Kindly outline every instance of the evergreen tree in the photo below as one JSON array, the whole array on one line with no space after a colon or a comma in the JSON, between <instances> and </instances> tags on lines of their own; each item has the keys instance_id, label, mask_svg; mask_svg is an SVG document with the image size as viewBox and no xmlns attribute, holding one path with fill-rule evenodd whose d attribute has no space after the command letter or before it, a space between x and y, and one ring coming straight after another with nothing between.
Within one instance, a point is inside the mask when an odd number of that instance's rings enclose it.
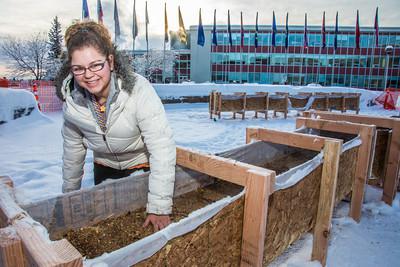
<instances>
[{"instance_id":1,"label":"evergreen tree","mask_svg":"<svg viewBox=\"0 0 400 267\"><path fill-rule=\"evenodd\" d=\"M62 61L65 56L62 50L62 42L61 25L59 21L57 16L55 16L52 23L50 30L48 34L48 49L49 51L47 56L48 58L48 62L46 68L46 74L45 79L53 80L56 74L62 65Z\"/></svg>"},{"instance_id":2,"label":"evergreen tree","mask_svg":"<svg viewBox=\"0 0 400 267\"><path fill-rule=\"evenodd\" d=\"M59 21L57 16L55 16L52 23L51 28L48 34L49 42L48 41L49 47L49 59L57 59L61 57L62 53L62 42L61 25Z\"/></svg>"}]
</instances>

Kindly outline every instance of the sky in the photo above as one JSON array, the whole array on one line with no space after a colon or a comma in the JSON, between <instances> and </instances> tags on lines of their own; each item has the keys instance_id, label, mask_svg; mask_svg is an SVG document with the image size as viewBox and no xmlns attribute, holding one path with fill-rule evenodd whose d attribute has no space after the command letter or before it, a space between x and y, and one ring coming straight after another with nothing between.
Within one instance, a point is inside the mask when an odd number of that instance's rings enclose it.
<instances>
[{"instance_id":1,"label":"sky","mask_svg":"<svg viewBox=\"0 0 400 267\"><path fill-rule=\"evenodd\" d=\"M334 1L320 0L287 0L271 1L255 0L251 1L235 0L205 0L201 1L165 0L148 0L149 28L149 48L162 49L162 42L164 27L164 3L167 2L167 9L169 30L178 30L178 6L180 6L186 29L191 25L197 25L199 8L202 8L202 18L203 24L213 24L213 10L217 9L217 24L227 24L227 10L231 9L231 24L240 24L240 14L242 10L244 24L254 25L256 12L259 12L259 24L271 24L273 10L275 11L277 23L283 25L287 11L289 14L289 25L304 25L304 14L307 13L308 25L320 25L322 20L322 12L326 10L326 25L334 25L335 13L339 11L339 25L350 26L355 25L356 9L360 10L360 26L373 26L376 7L379 7L379 23L381 27L386 27L400 26L400 0L394 0L338 0ZM47 32L50 28L53 17L58 16L64 31L67 26L71 24L73 20L81 18L81 12L82 0L72 0L68 1L50 0L33 1L29 0L0 0L0 38L10 35L22 37L38 32ZM131 28L132 24L133 0L117 0L122 35L121 48L132 48ZM136 49L145 49L145 1L137 0L136 5L139 27L139 35L136 41ZM114 29L113 19L114 0L102 0L105 23L112 33ZM97 19L96 6L97 0L87 0L91 18Z\"/></svg>"}]
</instances>

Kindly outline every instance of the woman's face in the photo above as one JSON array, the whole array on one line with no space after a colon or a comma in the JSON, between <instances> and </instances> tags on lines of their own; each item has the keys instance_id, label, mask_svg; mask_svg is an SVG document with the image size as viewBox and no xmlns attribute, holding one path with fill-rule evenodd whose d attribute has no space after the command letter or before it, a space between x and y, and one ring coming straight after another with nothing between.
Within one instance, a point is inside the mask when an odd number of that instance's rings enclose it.
<instances>
[{"instance_id":1,"label":"woman's face","mask_svg":"<svg viewBox=\"0 0 400 267\"><path fill-rule=\"evenodd\" d=\"M107 58L102 54L95 48L91 46L87 47L84 47L78 50L73 51L71 58L71 71L79 85L87 90L99 98L103 97L107 98L109 93L109 87L111 76L111 70L113 70L114 66L113 56L111 55Z\"/></svg>"}]
</instances>

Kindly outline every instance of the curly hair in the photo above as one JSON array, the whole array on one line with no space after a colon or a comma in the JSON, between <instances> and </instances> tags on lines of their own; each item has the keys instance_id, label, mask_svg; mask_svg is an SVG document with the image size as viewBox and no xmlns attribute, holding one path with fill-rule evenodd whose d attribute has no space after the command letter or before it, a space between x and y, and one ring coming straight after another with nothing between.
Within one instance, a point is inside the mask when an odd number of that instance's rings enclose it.
<instances>
[{"instance_id":1,"label":"curly hair","mask_svg":"<svg viewBox=\"0 0 400 267\"><path fill-rule=\"evenodd\" d=\"M68 61L71 61L71 56L74 51L80 49L84 47L92 47L96 48L99 52L107 57L111 55L115 56L115 49L111 39L110 33L104 25L90 20L86 20L77 22L68 27L65 34L65 40L68 53Z\"/></svg>"}]
</instances>

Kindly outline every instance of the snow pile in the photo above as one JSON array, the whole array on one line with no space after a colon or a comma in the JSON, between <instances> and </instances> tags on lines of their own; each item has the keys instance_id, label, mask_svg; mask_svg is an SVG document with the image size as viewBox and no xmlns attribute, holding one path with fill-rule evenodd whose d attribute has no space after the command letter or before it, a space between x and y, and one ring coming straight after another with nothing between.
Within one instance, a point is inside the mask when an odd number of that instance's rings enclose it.
<instances>
[{"instance_id":1,"label":"snow pile","mask_svg":"<svg viewBox=\"0 0 400 267\"><path fill-rule=\"evenodd\" d=\"M17 90L5 88L0 88L0 122L6 122L25 115L30 115L33 110L38 108L35 100L34 95L30 92L26 90Z\"/></svg>"},{"instance_id":2,"label":"snow pile","mask_svg":"<svg viewBox=\"0 0 400 267\"><path fill-rule=\"evenodd\" d=\"M366 106L369 100L374 100L382 92L346 87L323 87L319 85L296 86L288 85L253 84L226 84L204 83L199 84L193 83L183 83L179 84L152 84L159 96L163 99L178 98L184 96L208 96L213 89L224 94L232 94L235 92L245 92L248 94L254 94L257 92L267 92L271 93L282 92L287 92L291 94L297 94L300 92L327 92L350 93L361 93L360 105Z\"/></svg>"}]
</instances>

